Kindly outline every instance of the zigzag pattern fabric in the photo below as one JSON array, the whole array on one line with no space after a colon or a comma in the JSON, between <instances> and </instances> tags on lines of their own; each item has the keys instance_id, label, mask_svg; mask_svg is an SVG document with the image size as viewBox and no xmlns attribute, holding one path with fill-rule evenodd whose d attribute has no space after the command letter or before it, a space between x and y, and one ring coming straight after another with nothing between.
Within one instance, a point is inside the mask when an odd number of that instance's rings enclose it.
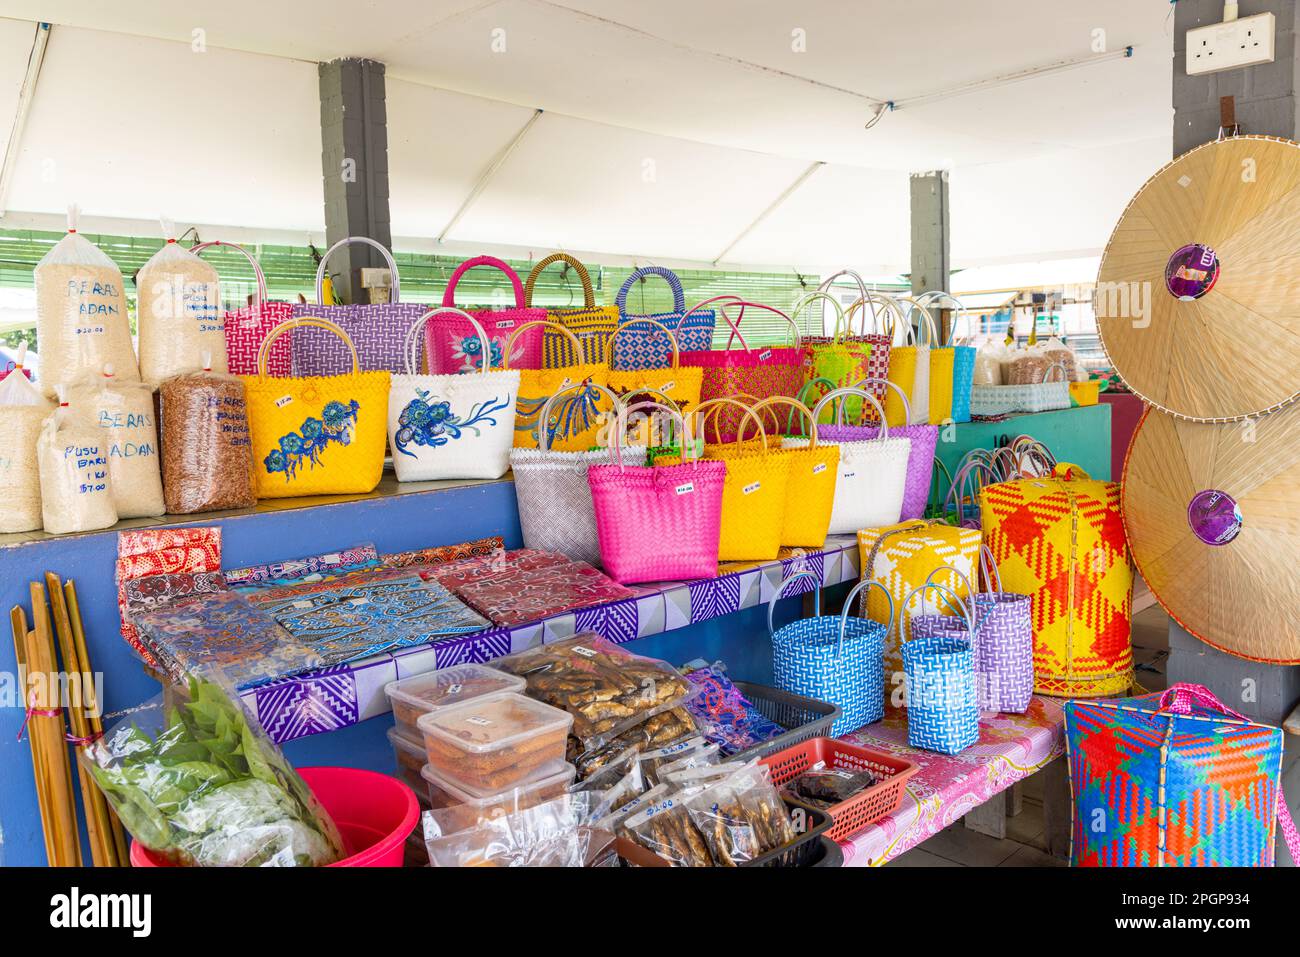
<instances>
[{"instance_id":1,"label":"zigzag pattern fabric","mask_svg":"<svg viewBox=\"0 0 1300 957\"><path fill-rule=\"evenodd\" d=\"M1065 731L1074 806L1071 855L1074 866L1106 867L1273 866L1284 737L1280 729L1229 716L1223 708L1206 704L1209 692L1199 688L1198 700L1183 715L1163 706L1161 693L1110 701L1072 701L1065 704ZM1178 685L1163 694L1166 701L1180 689L1199 687Z\"/></svg>"},{"instance_id":2,"label":"zigzag pattern fabric","mask_svg":"<svg viewBox=\"0 0 1300 957\"><path fill-rule=\"evenodd\" d=\"M1102 697L1125 693L1132 681L1131 617L1132 566L1120 512L1119 484L1091 480L1076 466L1060 463L1051 477L1019 480L987 486L980 493L982 523L986 544L991 548L1005 590L1032 596L1035 684L1037 693L1070 697Z\"/></svg>"}]
</instances>

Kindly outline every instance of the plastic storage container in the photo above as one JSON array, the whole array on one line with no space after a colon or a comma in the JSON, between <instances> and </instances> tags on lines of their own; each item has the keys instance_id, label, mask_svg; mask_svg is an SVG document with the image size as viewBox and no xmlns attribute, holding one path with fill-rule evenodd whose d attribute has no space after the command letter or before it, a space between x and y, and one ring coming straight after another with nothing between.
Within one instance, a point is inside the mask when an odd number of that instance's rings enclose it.
<instances>
[{"instance_id":1,"label":"plastic storage container","mask_svg":"<svg viewBox=\"0 0 1300 957\"><path fill-rule=\"evenodd\" d=\"M472 700L509 693L522 693L526 685L525 679L478 664L464 664L387 683L385 690L391 704L397 729L409 740L420 741L422 736L417 726L418 718L424 714Z\"/></svg>"},{"instance_id":2,"label":"plastic storage container","mask_svg":"<svg viewBox=\"0 0 1300 957\"><path fill-rule=\"evenodd\" d=\"M458 785L427 764L422 770L422 782L426 788L430 807L439 813L439 823L445 833L467 829L484 820L514 813L563 796L576 778L576 770L572 764L562 762L539 769L536 779L498 793L480 794Z\"/></svg>"},{"instance_id":3,"label":"plastic storage container","mask_svg":"<svg viewBox=\"0 0 1300 957\"><path fill-rule=\"evenodd\" d=\"M422 739L418 735L413 739L402 733L398 728L394 727L387 730L387 736L394 750L396 776L414 790L419 797L424 795L426 784L420 773L427 759Z\"/></svg>"},{"instance_id":4,"label":"plastic storage container","mask_svg":"<svg viewBox=\"0 0 1300 957\"><path fill-rule=\"evenodd\" d=\"M545 765L565 760L566 739L573 722L571 714L517 694L506 694L486 700L477 700L425 714L416 721L424 741L429 764L438 776L459 786L485 794L498 793L533 779Z\"/></svg>"}]
</instances>

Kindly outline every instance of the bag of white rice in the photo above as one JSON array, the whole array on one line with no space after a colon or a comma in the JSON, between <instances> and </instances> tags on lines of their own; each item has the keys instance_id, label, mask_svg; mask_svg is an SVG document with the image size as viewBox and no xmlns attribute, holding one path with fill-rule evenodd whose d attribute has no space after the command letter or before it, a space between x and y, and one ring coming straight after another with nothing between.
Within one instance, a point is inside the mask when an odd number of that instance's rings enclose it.
<instances>
[{"instance_id":1,"label":"bag of white rice","mask_svg":"<svg viewBox=\"0 0 1300 957\"><path fill-rule=\"evenodd\" d=\"M43 422L53 412L53 406L28 379L23 370L26 350L25 345L20 347L15 367L0 383L0 533L13 533L40 529L42 524L39 470L37 460L37 442Z\"/></svg>"},{"instance_id":2,"label":"bag of white rice","mask_svg":"<svg viewBox=\"0 0 1300 957\"><path fill-rule=\"evenodd\" d=\"M69 383L83 373L96 373L107 363L111 363L122 381L136 381L140 378L132 343L121 272L109 257L77 232L77 207L71 207L68 215L69 233L49 250L34 269L37 303L37 347L41 359L38 383L44 396L54 399L58 385Z\"/></svg>"},{"instance_id":3,"label":"bag of white rice","mask_svg":"<svg viewBox=\"0 0 1300 957\"><path fill-rule=\"evenodd\" d=\"M173 376L202 370L205 353L212 355L214 372L227 372L224 312L221 307L218 275L215 268L175 242L173 225L163 220L163 229L168 238L164 246L146 262L136 275L139 363L141 378L155 388L162 380Z\"/></svg>"},{"instance_id":4,"label":"bag of white rice","mask_svg":"<svg viewBox=\"0 0 1300 957\"><path fill-rule=\"evenodd\" d=\"M44 422L37 444L44 530L52 534L91 531L109 527L118 522L110 485L108 453L103 430L79 423L66 402L62 403Z\"/></svg>"},{"instance_id":5,"label":"bag of white rice","mask_svg":"<svg viewBox=\"0 0 1300 957\"><path fill-rule=\"evenodd\" d=\"M111 366L106 366L101 375L84 377L71 384L68 392L69 404L79 424L101 428L108 456L110 481L116 513L119 519L160 516L165 513L156 422L151 388L142 383L122 383L117 381Z\"/></svg>"},{"instance_id":6,"label":"bag of white rice","mask_svg":"<svg viewBox=\"0 0 1300 957\"><path fill-rule=\"evenodd\" d=\"M238 377L205 371L170 378L162 383L160 391L163 444L163 482L168 513L181 514L252 507L257 504L253 481L253 463L244 384Z\"/></svg>"}]
</instances>

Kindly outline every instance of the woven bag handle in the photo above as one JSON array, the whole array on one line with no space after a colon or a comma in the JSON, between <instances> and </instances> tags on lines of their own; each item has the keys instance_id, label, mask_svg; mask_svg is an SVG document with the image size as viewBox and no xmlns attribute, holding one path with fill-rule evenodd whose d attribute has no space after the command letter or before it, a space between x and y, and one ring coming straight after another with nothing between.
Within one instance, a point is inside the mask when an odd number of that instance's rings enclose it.
<instances>
[{"instance_id":1,"label":"woven bag handle","mask_svg":"<svg viewBox=\"0 0 1300 957\"><path fill-rule=\"evenodd\" d=\"M969 577L959 569L951 565L943 565L935 567L927 576L926 583L930 582L941 572L948 572L961 581L966 587L970 598L968 604L971 616L974 621L975 609L974 597L979 593ZM975 621L975 629L977 633L981 633L985 621L994 610L990 608L984 616ZM944 600L950 609L952 604L946 596Z\"/></svg>"},{"instance_id":2,"label":"woven bag handle","mask_svg":"<svg viewBox=\"0 0 1300 957\"><path fill-rule=\"evenodd\" d=\"M800 389L795 398L811 408L809 404L809 394L814 387L823 388L829 392L837 388L837 384L828 378L822 377L815 377L806 382ZM795 435L793 428L793 410L787 415L786 434Z\"/></svg>"},{"instance_id":3,"label":"woven bag handle","mask_svg":"<svg viewBox=\"0 0 1300 957\"><path fill-rule=\"evenodd\" d=\"M854 587L845 599L842 611L839 616L840 624L835 653L836 659L841 655L843 642L847 629L847 623L854 598L865 588L876 587L881 589L889 605L889 621L885 629L885 634L889 633L893 626L895 614L895 608L892 597L885 586L876 581L862 580ZM809 570L800 570L785 579L768 603L767 620L770 637L775 637L774 618L774 610L776 602L783 597L787 586L800 578L812 579L819 587L814 590L815 601L814 610L814 617L821 617L821 579Z\"/></svg>"},{"instance_id":4,"label":"woven bag handle","mask_svg":"<svg viewBox=\"0 0 1300 957\"><path fill-rule=\"evenodd\" d=\"M649 266L635 269L620 288L616 296L615 303L621 319L626 316L626 301L631 288L637 282L653 276L660 277L668 283L673 295L675 313L682 313L685 309L685 295L680 279L673 271L663 267Z\"/></svg>"},{"instance_id":5,"label":"woven bag handle","mask_svg":"<svg viewBox=\"0 0 1300 957\"><path fill-rule=\"evenodd\" d=\"M1058 361L1044 368L1043 377L1040 384L1048 384L1050 374L1056 369L1060 368L1062 377L1060 381L1068 384L1069 380L1069 374L1068 369L1063 362Z\"/></svg>"},{"instance_id":6,"label":"woven bag handle","mask_svg":"<svg viewBox=\"0 0 1300 957\"><path fill-rule=\"evenodd\" d=\"M931 290L922 293L916 297L917 301L928 306L936 305L940 300L945 301L956 307L956 311L960 314L965 312L966 308L962 301L946 291L940 290ZM954 346L956 323L956 317L955 317L943 346Z\"/></svg>"},{"instance_id":7,"label":"woven bag handle","mask_svg":"<svg viewBox=\"0 0 1300 957\"><path fill-rule=\"evenodd\" d=\"M614 438L614 445L617 464L621 472L625 467L622 460L622 448L628 425L628 419L632 413L644 409L658 409L676 417L682 434L686 435L686 421L675 407L652 401L646 401L633 404L616 402L616 410L617 420ZM683 441L681 458L684 465L687 461L687 442ZM698 464L698 456L694 455L690 460L693 465ZM693 441L690 443L692 453L696 452Z\"/></svg>"},{"instance_id":8,"label":"woven bag handle","mask_svg":"<svg viewBox=\"0 0 1300 957\"><path fill-rule=\"evenodd\" d=\"M712 424L714 431L714 444L724 444L721 437L719 421L720 404L715 400L708 400L709 409L699 423L700 433L704 442L708 443L707 429ZM762 401L755 395L745 392L734 392L728 398L742 402L755 409ZM775 430L779 430L780 422L776 414L771 412ZM736 441L740 441L739 436Z\"/></svg>"},{"instance_id":9,"label":"woven bag handle","mask_svg":"<svg viewBox=\"0 0 1300 957\"><path fill-rule=\"evenodd\" d=\"M665 325L657 320L649 317L634 317L619 324L606 340L605 349L607 355L611 355L615 337L626 328L639 324L648 324L664 332L668 337L672 350L672 357L671 368L675 370L680 368L680 350L676 334Z\"/></svg>"},{"instance_id":10,"label":"woven bag handle","mask_svg":"<svg viewBox=\"0 0 1300 957\"><path fill-rule=\"evenodd\" d=\"M853 318L859 310L863 310L863 333L866 333L866 313L869 308L872 318L872 334L886 334L892 342L896 325L895 316L906 331L905 343L908 339L915 343L915 333L898 303L892 297L882 293L867 291L864 295L850 305L846 311L846 320L851 330ZM877 302L884 308L878 313L875 308Z\"/></svg>"},{"instance_id":11,"label":"woven bag handle","mask_svg":"<svg viewBox=\"0 0 1300 957\"><path fill-rule=\"evenodd\" d=\"M1179 682L1164 691L1159 700L1159 712L1175 715L1190 715L1194 704L1210 710L1216 710L1251 724L1258 724L1223 704L1208 687L1191 683ZM1279 781L1276 813L1289 851L1294 862L1300 862L1300 834L1297 830ZM1161 771L1163 776L1163 759Z\"/></svg>"},{"instance_id":12,"label":"woven bag handle","mask_svg":"<svg viewBox=\"0 0 1300 957\"><path fill-rule=\"evenodd\" d=\"M535 283L542 272L549 266L557 262L563 262L574 269L582 286L584 298L584 308L592 309L596 307L594 290L588 270L579 260L563 252L555 252L539 261L530 272L524 285L524 307L531 307Z\"/></svg>"},{"instance_id":13,"label":"woven bag handle","mask_svg":"<svg viewBox=\"0 0 1300 957\"><path fill-rule=\"evenodd\" d=\"M745 300L735 296L719 296L705 302L710 302L716 299L729 299L733 301L728 304L740 307L740 313L733 322L725 307L721 305L717 311L721 313L731 328L731 334L727 342L726 351L730 350L733 342L739 339L744 350L750 351L743 337L740 332L739 325L742 320L745 308L750 307L764 309L781 317L789 324L792 335L792 347L796 349L802 348L802 337L793 318L778 308L762 303ZM702 303L693 308L697 309L706 303Z\"/></svg>"},{"instance_id":14,"label":"woven bag handle","mask_svg":"<svg viewBox=\"0 0 1300 957\"><path fill-rule=\"evenodd\" d=\"M189 252L196 255L207 249L215 247L222 247L235 250L246 258L254 271L256 286L253 308L258 311L267 298L267 287L264 273L257 259L242 246L237 244L218 240L198 243L189 248Z\"/></svg>"},{"instance_id":15,"label":"woven bag handle","mask_svg":"<svg viewBox=\"0 0 1300 957\"><path fill-rule=\"evenodd\" d=\"M685 434L694 444L695 434L691 423L701 421L696 418L701 412L719 405L727 404L741 409L745 416L756 424L759 435L759 441L765 457L768 453L767 435L762 423L752 406L748 406L734 398L720 397L702 402L686 414L684 422ZM701 437L703 437L703 428L701 428Z\"/></svg>"},{"instance_id":16,"label":"woven bag handle","mask_svg":"<svg viewBox=\"0 0 1300 957\"><path fill-rule=\"evenodd\" d=\"M991 481L984 484L971 486L969 490L971 499L975 499L979 491L987 484L995 484L1000 480L997 472L987 463L978 457L968 458L958 468L951 482L948 494L942 504L942 510L945 515L950 506L957 512L957 518L959 525L963 517L963 509L968 490L967 485L977 471L981 471Z\"/></svg>"},{"instance_id":17,"label":"woven bag handle","mask_svg":"<svg viewBox=\"0 0 1300 957\"><path fill-rule=\"evenodd\" d=\"M525 308L525 294L523 285L517 273L503 260L490 256L477 256L462 262L453 272L444 291L441 305L448 306L455 306L454 296L455 288L462 276L471 269L480 266L489 266L504 272L511 284L515 294L516 308Z\"/></svg>"},{"instance_id":18,"label":"woven bag handle","mask_svg":"<svg viewBox=\"0 0 1300 957\"><path fill-rule=\"evenodd\" d=\"M316 275L317 305L324 306L324 280L328 260L337 250L349 244L358 243L369 245L380 252L390 271L391 277L391 294L390 301L393 305L399 302L400 294L400 284L397 266L389 250L380 243L368 237L360 236L344 237L332 245L321 258Z\"/></svg>"},{"instance_id":19,"label":"woven bag handle","mask_svg":"<svg viewBox=\"0 0 1300 957\"><path fill-rule=\"evenodd\" d=\"M557 322L549 320L531 320L515 328L507 339L504 350L502 370L508 370L510 366L510 359L515 341L519 335L529 328L539 326L557 330L568 337L572 344L575 351L575 356L580 358L584 356L581 343L577 336L567 327ZM581 362L577 365L586 365ZM487 344L485 339L485 349Z\"/></svg>"},{"instance_id":20,"label":"woven bag handle","mask_svg":"<svg viewBox=\"0 0 1300 957\"><path fill-rule=\"evenodd\" d=\"M776 604L784 595L786 588L795 581L804 578L814 581L818 587L813 589L814 601L814 617L820 617L821 611L821 581L819 577L807 569L797 571L783 580L775 593L768 603L767 614L767 621L770 639L775 637L774 618L774 609Z\"/></svg>"},{"instance_id":21,"label":"woven bag handle","mask_svg":"<svg viewBox=\"0 0 1300 957\"><path fill-rule=\"evenodd\" d=\"M836 319L832 339L838 341L841 327L845 316L845 312L842 306L832 295L820 289L805 294L796 300L792 306L789 313L792 319L797 317L805 307L818 300L829 302L835 311Z\"/></svg>"},{"instance_id":22,"label":"woven bag handle","mask_svg":"<svg viewBox=\"0 0 1300 957\"><path fill-rule=\"evenodd\" d=\"M547 398L540 409L537 420L538 426L538 449L544 452L549 451L549 439L545 425L549 422L550 409L554 400L564 393L588 387L592 387L603 393L612 403L615 410L619 407L618 397L606 387L598 383L589 382L583 381L563 386Z\"/></svg>"},{"instance_id":23,"label":"woven bag handle","mask_svg":"<svg viewBox=\"0 0 1300 957\"><path fill-rule=\"evenodd\" d=\"M854 387L847 387L834 390L823 395L816 405L812 410L814 421L818 421L822 411L827 404L841 396L855 395L871 403L879 413L880 429L876 440L882 440L888 437L888 427L883 407L874 395L862 389Z\"/></svg>"},{"instance_id":24,"label":"woven bag handle","mask_svg":"<svg viewBox=\"0 0 1300 957\"><path fill-rule=\"evenodd\" d=\"M980 566L984 573L985 581L991 586L989 592L996 594L1004 594L1005 591L995 557L991 549L987 544L981 543L980 550Z\"/></svg>"},{"instance_id":25,"label":"woven bag handle","mask_svg":"<svg viewBox=\"0 0 1300 957\"><path fill-rule=\"evenodd\" d=\"M441 306L430 309L412 324L406 335L403 347L407 375L418 375L419 342L428 323L438 316L444 314L450 314L458 316L471 324L478 334L481 351L480 364L480 374L489 373L491 364L491 351L489 339L482 325L469 313L454 307Z\"/></svg>"},{"instance_id":26,"label":"woven bag handle","mask_svg":"<svg viewBox=\"0 0 1300 957\"><path fill-rule=\"evenodd\" d=\"M869 385L883 384L888 388L894 390L902 402L905 412L904 424L910 422L911 416L910 403L906 392L895 383L887 379L879 377L867 377L852 386L858 389L863 389ZM844 404L840 402L837 406L838 414L837 423L842 424Z\"/></svg>"},{"instance_id":27,"label":"woven bag handle","mask_svg":"<svg viewBox=\"0 0 1300 957\"><path fill-rule=\"evenodd\" d=\"M679 404L663 392L655 388L647 386L631 390L618 398L623 405L629 405L634 397L645 396L657 401L668 407L671 412L675 413L679 421L683 418Z\"/></svg>"},{"instance_id":28,"label":"woven bag handle","mask_svg":"<svg viewBox=\"0 0 1300 957\"><path fill-rule=\"evenodd\" d=\"M327 319L311 316L304 316L294 318L277 324L266 337L259 349L257 360L258 376L267 377L267 362L272 344L284 333L296 327L303 326L319 328L332 333L341 339L347 347L352 359L352 375L360 372L359 358L354 344L346 332L335 323Z\"/></svg>"},{"instance_id":29,"label":"woven bag handle","mask_svg":"<svg viewBox=\"0 0 1300 957\"><path fill-rule=\"evenodd\" d=\"M858 302L871 302L871 294L862 276L855 270L845 268L836 272L821 282L817 288L817 292L828 292L837 278L848 276L857 285L859 292ZM873 327L875 327L876 313L874 303L871 307ZM850 330L852 310L847 315Z\"/></svg>"},{"instance_id":30,"label":"woven bag handle","mask_svg":"<svg viewBox=\"0 0 1300 957\"><path fill-rule=\"evenodd\" d=\"M790 409L789 416L794 415L797 411L807 418L810 428L808 449L816 449L818 445L818 430L816 420L808 406L802 402L786 396L771 396L754 406L755 411L771 406L786 406ZM738 441L743 437L743 423L737 437Z\"/></svg>"},{"instance_id":31,"label":"woven bag handle","mask_svg":"<svg viewBox=\"0 0 1300 957\"><path fill-rule=\"evenodd\" d=\"M920 332L917 336L916 344L933 348L938 337L933 315L927 306L910 296L897 297L897 302L908 304L908 309L906 315L908 326L912 325L910 320L912 312L917 312L921 315Z\"/></svg>"},{"instance_id":32,"label":"woven bag handle","mask_svg":"<svg viewBox=\"0 0 1300 957\"><path fill-rule=\"evenodd\" d=\"M1073 463L1065 462L1059 462L1054 465L1052 473L1053 477L1064 481L1083 480L1090 480L1090 475L1079 466Z\"/></svg>"},{"instance_id":33,"label":"woven bag handle","mask_svg":"<svg viewBox=\"0 0 1300 957\"><path fill-rule=\"evenodd\" d=\"M839 639L837 646L837 658L845 635L849 615L853 600L862 590L872 587L880 588L885 596L889 606L889 620L885 627L885 635L889 634L894 625L896 614L896 609L891 595L887 587L873 579L863 579L855 586L846 597L840 617ZM865 610L866 600L864 596L861 602Z\"/></svg>"},{"instance_id":34,"label":"woven bag handle","mask_svg":"<svg viewBox=\"0 0 1300 957\"><path fill-rule=\"evenodd\" d=\"M944 498L936 502L934 494L940 490L939 479L945 477L950 488L953 482L953 477L947 466L936 454L933 458L931 492L927 499L927 508L942 508L943 503L946 499L946 492Z\"/></svg>"},{"instance_id":35,"label":"woven bag handle","mask_svg":"<svg viewBox=\"0 0 1300 957\"><path fill-rule=\"evenodd\" d=\"M907 595L901 605L904 610L910 606L911 599L917 594L932 589L946 593L945 600L951 602L950 607L956 607L960 612L960 616L966 624L969 636L969 644L973 656L978 656L977 631L973 613L966 603L950 588L927 579L923 584L915 588ZM903 644L911 639L906 636L907 629L900 615L899 639Z\"/></svg>"}]
</instances>

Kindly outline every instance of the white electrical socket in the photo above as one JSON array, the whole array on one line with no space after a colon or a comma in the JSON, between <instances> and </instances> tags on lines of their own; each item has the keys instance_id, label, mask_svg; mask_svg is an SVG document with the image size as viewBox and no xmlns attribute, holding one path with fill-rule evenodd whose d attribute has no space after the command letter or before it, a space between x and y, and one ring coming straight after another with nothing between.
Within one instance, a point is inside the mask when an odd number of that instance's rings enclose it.
<instances>
[{"instance_id":1,"label":"white electrical socket","mask_svg":"<svg viewBox=\"0 0 1300 957\"><path fill-rule=\"evenodd\" d=\"M1270 12L1189 30L1186 36L1186 75L1198 75L1274 62L1275 16Z\"/></svg>"}]
</instances>

